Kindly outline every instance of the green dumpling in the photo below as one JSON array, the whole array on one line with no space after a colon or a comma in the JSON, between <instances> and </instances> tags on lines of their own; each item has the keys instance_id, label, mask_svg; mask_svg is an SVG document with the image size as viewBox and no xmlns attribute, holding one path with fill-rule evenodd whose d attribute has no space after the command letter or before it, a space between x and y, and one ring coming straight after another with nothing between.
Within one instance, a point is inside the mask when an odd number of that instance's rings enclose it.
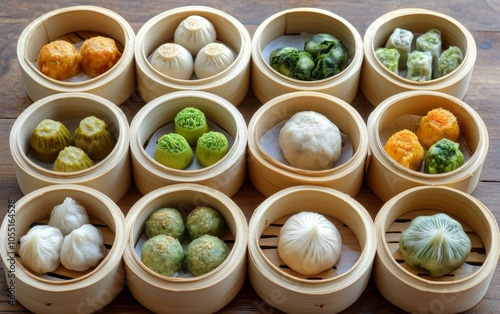
<instances>
[{"instance_id":1,"label":"green dumpling","mask_svg":"<svg viewBox=\"0 0 500 314\"><path fill-rule=\"evenodd\" d=\"M167 235L161 234L148 239L143 245L141 249L141 260L148 268L157 273L164 276L171 276L180 271L184 262L185 256L183 248L179 241L179 240Z\"/></svg>"},{"instance_id":2,"label":"green dumpling","mask_svg":"<svg viewBox=\"0 0 500 314\"><path fill-rule=\"evenodd\" d=\"M229 146L228 141L225 135L219 132L214 131L210 131L210 132L203 134L198 140L196 148L196 155L199 162L204 166L209 166L214 164L223 158L227 154L229 150Z\"/></svg>"},{"instance_id":3,"label":"green dumpling","mask_svg":"<svg viewBox=\"0 0 500 314\"><path fill-rule=\"evenodd\" d=\"M186 220L186 229L191 241L203 235L207 234L219 237L224 233L225 229L225 222L224 218L220 212L213 208L208 206L198 206L191 211Z\"/></svg>"},{"instance_id":4,"label":"green dumpling","mask_svg":"<svg viewBox=\"0 0 500 314\"><path fill-rule=\"evenodd\" d=\"M216 268L226 259L230 252L230 249L225 242L214 236L208 235L204 235L190 242L186 254L187 266L193 275L198 276L206 274Z\"/></svg>"},{"instance_id":5,"label":"green dumpling","mask_svg":"<svg viewBox=\"0 0 500 314\"><path fill-rule=\"evenodd\" d=\"M190 107L186 107L177 114L174 120L175 128L175 132L183 136L189 144L189 145L194 146L201 135L209 131L209 127L206 120L205 116L203 112L196 108Z\"/></svg>"},{"instance_id":6,"label":"green dumpling","mask_svg":"<svg viewBox=\"0 0 500 314\"><path fill-rule=\"evenodd\" d=\"M432 174L445 173L456 169L463 165L464 161L464 157L463 153L459 149L459 144L446 138L442 138L430 147L427 152L425 156L424 163L424 172Z\"/></svg>"},{"instance_id":7,"label":"green dumpling","mask_svg":"<svg viewBox=\"0 0 500 314\"><path fill-rule=\"evenodd\" d=\"M164 165L172 168L179 169L183 169L187 167L192 160L194 156L192 149L186 140L183 136L176 133L169 133L160 137L158 141L156 149L154 155L155 160Z\"/></svg>"},{"instance_id":8,"label":"green dumpling","mask_svg":"<svg viewBox=\"0 0 500 314\"><path fill-rule=\"evenodd\" d=\"M157 235L162 234L169 235L177 239L182 242L185 236L185 230L186 230L183 218L181 214L177 209L173 208L162 208L153 212L150 216L146 221L145 226L145 232L149 239Z\"/></svg>"},{"instance_id":9,"label":"green dumpling","mask_svg":"<svg viewBox=\"0 0 500 314\"><path fill-rule=\"evenodd\" d=\"M59 152L72 143L71 135L69 131L63 123L49 119L44 119L37 125L32 134L30 140L30 146L34 157L43 162L54 162L58 156Z\"/></svg>"},{"instance_id":10,"label":"green dumpling","mask_svg":"<svg viewBox=\"0 0 500 314\"><path fill-rule=\"evenodd\" d=\"M68 146L60 151L56 160L54 163L53 168L54 171L63 172L72 172L86 169L94 165L93 161L89 157L83 150L74 146Z\"/></svg>"},{"instance_id":11,"label":"green dumpling","mask_svg":"<svg viewBox=\"0 0 500 314\"><path fill-rule=\"evenodd\" d=\"M79 125L74 134L74 145L84 151L91 159L104 159L113 149L116 143L116 139L114 135L108 131L107 125L105 121L94 116L89 116L80 121Z\"/></svg>"}]
</instances>

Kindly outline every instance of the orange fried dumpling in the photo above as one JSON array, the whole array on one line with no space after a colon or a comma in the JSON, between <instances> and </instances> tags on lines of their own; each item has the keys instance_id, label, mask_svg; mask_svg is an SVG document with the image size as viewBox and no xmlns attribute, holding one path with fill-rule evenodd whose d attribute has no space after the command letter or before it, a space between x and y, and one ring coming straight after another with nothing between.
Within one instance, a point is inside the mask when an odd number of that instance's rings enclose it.
<instances>
[{"instance_id":1,"label":"orange fried dumpling","mask_svg":"<svg viewBox=\"0 0 500 314\"><path fill-rule=\"evenodd\" d=\"M62 80L70 78L80 73L82 57L80 53L73 44L63 40L56 40L46 44L41 49L37 61L38 66L41 72L51 78L58 80Z\"/></svg>"},{"instance_id":2,"label":"orange fried dumpling","mask_svg":"<svg viewBox=\"0 0 500 314\"><path fill-rule=\"evenodd\" d=\"M384 147L385 151L397 162L407 168L414 170L419 170L421 164L424 158L424 150L417 137L415 133L406 129L397 132L390 137L386 143Z\"/></svg>"},{"instance_id":3,"label":"orange fried dumpling","mask_svg":"<svg viewBox=\"0 0 500 314\"><path fill-rule=\"evenodd\" d=\"M121 53L118 49L114 40L110 38L101 36L95 36L84 41L80 49L82 57L82 69L84 73L91 77L95 77L106 72L110 69L117 63L121 56Z\"/></svg>"},{"instance_id":4,"label":"orange fried dumpling","mask_svg":"<svg viewBox=\"0 0 500 314\"><path fill-rule=\"evenodd\" d=\"M460 129L456 118L452 112L442 108L437 108L429 111L426 116L422 117L416 133L419 140L423 147L428 148L442 138L446 138L455 142L458 140L460 133Z\"/></svg>"}]
</instances>

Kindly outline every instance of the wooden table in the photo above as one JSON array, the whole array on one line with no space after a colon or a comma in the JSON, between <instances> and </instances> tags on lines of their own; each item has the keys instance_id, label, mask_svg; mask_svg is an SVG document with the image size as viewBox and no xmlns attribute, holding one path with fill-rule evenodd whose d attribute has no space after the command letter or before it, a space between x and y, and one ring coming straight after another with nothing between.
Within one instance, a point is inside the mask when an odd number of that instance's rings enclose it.
<instances>
[{"instance_id":1,"label":"wooden table","mask_svg":"<svg viewBox=\"0 0 500 314\"><path fill-rule=\"evenodd\" d=\"M193 2L189 4L201 4L226 11L244 24L252 36L258 26L270 15L286 9L297 7L315 7L329 10L345 18L354 25L362 36L369 25L378 17L390 11L405 7L418 7L434 10L454 17L469 29L476 40L478 53L477 60L465 101L477 111L487 125L490 139L489 151L481 175L479 184L473 195L486 205L500 221L500 133L499 93L500 53L500 2L496 0L456 0L451 2L424 0L412 0L399 2L376 0L346 1L305 1L259 1L255 0L235 1L208 0ZM81 4L90 4L109 8L124 17L131 25L136 33L146 21L163 11L187 4L183 2L167 0L131 1L110 0L106 1L24 1L2 0L0 6L0 128L0 180L0 219L5 216L9 199L18 200L23 196L18 187L8 144L8 135L16 117L33 102L25 94L16 53L17 41L21 32L33 20L44 13L66 6ZM237 297L220 312L275 313L280 312L267 304L256 294L247 280ZM345 312L366 313L394 313L400 311L382 297L371 280L363 295ZM495 313L500 307L500 269L497 268L488 291L482 301L468 312L472 313ZM253 211L265 198L247 180L233 198L249 219ZM124 312L144 313L148 311L124 288L117 298L105 308L102 312ZM374 218L383 203L364 185L356 199L363 204ZM20 305L8 305L8 296L3 269L0 269L0 312L22 312L27 311ZM245 99L238 107L248 123L253 114L261 104L250 89ZM121 107L130 121L134 115L145 103L136 91ZM366 120L373 108L360 91L352 104ZM142 196L132 185L129 193L118 202L124 213Z\"/></svg>"}]
</instances>

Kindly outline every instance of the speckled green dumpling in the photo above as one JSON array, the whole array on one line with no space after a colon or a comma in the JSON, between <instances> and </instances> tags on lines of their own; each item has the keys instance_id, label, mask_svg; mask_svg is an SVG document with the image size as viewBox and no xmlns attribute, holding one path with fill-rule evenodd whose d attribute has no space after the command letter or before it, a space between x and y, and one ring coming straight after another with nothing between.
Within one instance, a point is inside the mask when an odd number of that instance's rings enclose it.
<instances>
[{"instance_id":1,"label":"speckled green dumpling","mask_svg":"<svg viewBox=\"0 0 500 314\"><path fill-rule=\"evenodd\" d=\"M147 240L143 245L141 249L141 260L148 268L157 273L164 276L171 276L180 271L184 262L185 256L183 248L179 241L173 237L162 234L155 236Z\"/></svg>"},{"instance_id":2,"label":"speckled green dumpling","mask_svg":"<svg viewBox=\"0 0 500 314\"><path fill-rule=\"evenodd\" d=\"M217 237L209 235L204 235L194 240L189 244L186 255L187 265L192 274L196 276L201 276L211 271L219 266L226 259L230 252L230 249L225 242Z\"/></svg>"},{"instance_id":3,"label":"speckled green dumpling","mask_svg":"<svg viewBox=\"0 0 500 314\"><path fill-rule=\"evenodd\" d=\"M219 237L224 233L226 225L224 218L220 212L213 208L208 206L198 206L191 211L186 220L186 229L191 241L206 234L214 236Z\"/></svg>"},{"instance_id":4,"label":"speckled green dumpling","mask_svg":"<svg viewBox=\"0 0 500 314\"><path fill-rule=\"evenodd\" d=\"M149 239L157 235L162 234L168 235L178 239L181 243L184 239L185 235L185 226L183 218L181 213L177 209L168 207L159 209L153 212L145 222L145 232Z\"/></svg>"}]
</instances>

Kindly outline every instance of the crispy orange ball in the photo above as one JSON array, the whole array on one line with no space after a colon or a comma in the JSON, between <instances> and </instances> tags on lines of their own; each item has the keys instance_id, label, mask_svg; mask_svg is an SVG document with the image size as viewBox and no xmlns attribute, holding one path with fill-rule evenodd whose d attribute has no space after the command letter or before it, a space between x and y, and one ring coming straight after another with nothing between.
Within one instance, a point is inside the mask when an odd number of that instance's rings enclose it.
<instances>
[{"instance_id":1,"label":"crispy orange ball","mask_svg":"<svg viewBox=\"0 0 500 314\"><path fill-rule=\"evenodd\" d=\"M95 36L84 41L80 49L82 57L82 69L84 73L91 77L95 77L104 73L113 67L117 63L121 56L121 53L118 49L114 40L110 38L101 36Z\"/></svg>"},{"instance_id":2,"label":"crispy orange ball","mask_svg":"<svg viewBox=\"0 0 500 314\"><path fill-rule=\"evenodd\" d=\"M452 141L456 142L460 135L460 130L457 119L452 112L442 108L437 108L429 111L426 116L423 116L420 121L419 127L416 133L419 140L423 147L428 148L442 138L446 138Z\"/></svg>"},{"instance_id":3,"label":"crispy orange ball","mask_svg":"<svg viewBox=\"0 0 500 314\"><path fill-rule=\"evenodd\" d=\"M422 161L424 157L424 150L417 137L415 133L406 129L397 132L390 137L386 143L384 147L385 151L397 162L407 168L414 170L419 170Z\"/></svg>"}]
</instances>

